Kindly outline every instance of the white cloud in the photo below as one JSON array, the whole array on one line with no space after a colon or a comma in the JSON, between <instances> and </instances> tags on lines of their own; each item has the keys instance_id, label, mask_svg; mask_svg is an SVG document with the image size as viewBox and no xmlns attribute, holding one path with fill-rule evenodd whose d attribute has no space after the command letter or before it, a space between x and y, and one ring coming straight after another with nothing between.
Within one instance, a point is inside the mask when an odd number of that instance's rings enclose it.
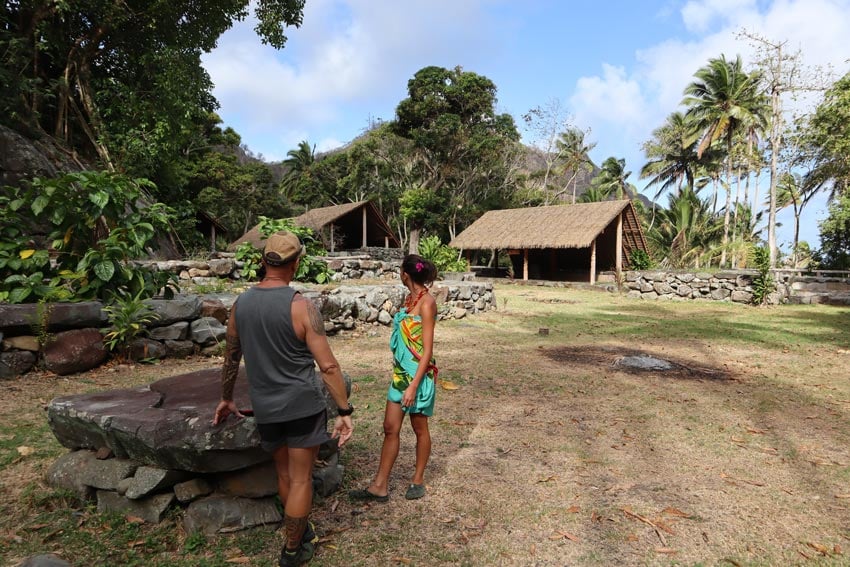
<instances>
[{"instance_id":1,"label":"white cloud","mask_svg":"<svg viewBox=\"0 0 850 567\"><path fill-rule=\"evenodd\" d=\"M279 130L310 132L310 138L321 137L324 130L329 132L322 145L330 144L334 138L330 130L340 121L351 120L364 125L369 115L353 117L344 114L345 104L367 101L373 108L366 112L389 120L395 104L406 95L406 83L415 71L428 64L451 66L462 63L450 58L456 52L483 53L488 49L487 30L474 24L487 20L481 6L484 1L416 0L401 2L393 0L312 0L306 4L303 27L288 32L289 40L284 50L278 51L262 45L252 30L256 23L250 19L237 24L221 38L217 49L204 57L204 64L215 84L214 94L226 110L225 120L239 123L239 131L247 137Z\"/></svg>"},{"instance_id":2,"label":"white cloud","mask_svg":"<svg viewBox=\"0 0 850 567\"><path fill-rule=\"evenodd\" d=\"M741 20L756 7L756 0L690 0L683 6L681 13L683 22L688 30L695 33L703 33L708 31L712 26L718 22Z\"/></svg>"},{"instance_id":3,"label":"white cloud","mask_svg":"<svg viewBox=\"0 0 850 567\"><path fill-rule=\"evenodd\" d=\"M603 76L582 77L577 82L576 89L570 101L575 113L576 121L580 124L592 124L600 121L631 125L640 123L645 113L645 103L639 82L627 76L624 68L603 64Z\"/></svg>"}]
</instances>

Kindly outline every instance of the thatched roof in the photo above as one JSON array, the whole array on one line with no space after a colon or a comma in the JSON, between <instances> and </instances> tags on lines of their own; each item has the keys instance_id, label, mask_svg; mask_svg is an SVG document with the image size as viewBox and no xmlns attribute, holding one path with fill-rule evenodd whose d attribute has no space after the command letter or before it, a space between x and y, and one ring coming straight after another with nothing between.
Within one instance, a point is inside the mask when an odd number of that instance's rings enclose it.
<instances>
[{"instance_id":1,"label":"thatched roof","mask_svg":"<svg viewBox=\"0 0 850 567\"><path fill-rule=\"evenodd\" d=\"M370 203L369 201L358 201L360 202L349 203L312 209L307 211L294 219L296 225L312 229L318 231L330 224L338 220L342 217Z\"/></svg>"},{"instance_id":2,"label":"thatched roof","mask_svg":"<svg viewBox=\"0 0 850 567\"><path fill-rule=\"evenodd\" d=\"M312 209L292 219L295 225L312 229L316 232L320 232L324 228L365 207L371 223L382 233L386 234L390 239L391 243L398 247L399 245L393 233L372 201L358 201L360 202L349 203ZM256 248L263 248L264 242L259 230L259 225L256 225L242 236L228 246L228 251L234 251L244 242L250 242Z\"/></svg>"},{"instance_id":3,"label":"thatched roof","mask_svg":"<svg viewBox=\"0 0 850 567\"><path fill-rule=\"evenodd\" d=\"M451 247L465 250L486 249L538 249L561 248L586 248L625 210L627 219L624 225L624 243L629 248L638 247L646 250L646 245L633 206L629 200L611 201L488 211L450 242Z\"/></svg>"}]
</instances>

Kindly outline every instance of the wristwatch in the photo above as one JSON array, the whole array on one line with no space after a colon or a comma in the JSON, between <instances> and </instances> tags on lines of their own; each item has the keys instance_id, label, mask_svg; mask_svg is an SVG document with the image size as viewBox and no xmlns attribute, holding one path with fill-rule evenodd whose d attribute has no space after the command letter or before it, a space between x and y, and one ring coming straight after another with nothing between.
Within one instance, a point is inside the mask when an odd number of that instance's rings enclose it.
<instances>
[{"instance_id":1,"label":"wristwatch","mask_svg":"<svg viewBox=\"0 0 850 567\"><path fill-rule=\"evenodd\" d=\"M354 408L349 401L348 406L349 407L345 409L341 408L338 408L338 415L341 416L349 416L354 412Z\"/></svg>"}]
</instances>

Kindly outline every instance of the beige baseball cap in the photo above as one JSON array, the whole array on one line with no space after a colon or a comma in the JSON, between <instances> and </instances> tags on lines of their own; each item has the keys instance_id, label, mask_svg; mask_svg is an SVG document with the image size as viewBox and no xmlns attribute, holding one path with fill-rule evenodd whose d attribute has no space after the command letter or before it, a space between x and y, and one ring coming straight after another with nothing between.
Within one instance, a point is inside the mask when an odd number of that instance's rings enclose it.
<instances>
[{"instance_id":1,"label":"beige baseball cap","mask_svg":"<svg viewBox=\"0 0 850 567\"><path fill-rule=\"evenodd\" d=\"M275 266L281 266L290 262L302 256L305 252L305 247L296 235L288 231L280 231L269 236L265 244L263 255L264 260L268 265Z\"/></svg>"}]
</instances>

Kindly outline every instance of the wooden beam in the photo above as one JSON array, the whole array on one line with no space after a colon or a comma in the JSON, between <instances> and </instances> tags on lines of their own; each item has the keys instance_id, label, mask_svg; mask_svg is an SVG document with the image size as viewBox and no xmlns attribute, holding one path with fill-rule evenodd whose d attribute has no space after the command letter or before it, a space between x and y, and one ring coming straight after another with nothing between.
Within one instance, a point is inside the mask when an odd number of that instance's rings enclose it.
<instances>
[{"instance_id":1,"label":"wooden beam","mask_svg":"<svg viewBox=\"0 0 850 567\"><path fill-rule=\"evenodd\" d=\"M589 283L592 285L596 283L596 239L594 239L591 245L590 271Z\"/></svg>"},{"instance_id":2,"label":"wooden beam","mask_svg":"<svg viewBox=\"0 0 850 567\"><path fill-rule=\"evenodd\" d=\"M367 246L367 213L365 205L362 209L362 247L364 250Z\"/></svg>"},{"instance_id":3,"label":"wooden beam","mask_svg":"<svg viewBox=\"0 0 850 567\"><path fill-rule=\"evenodd\" d=\"M623 248L623 212L618 217L616 235L616 270L617 282L621 282L621 276L623 260L622 250Z\"/></svg>"},{"instance_id":4,"label":"wooden beam","mask_svg":"<svg viewBox=\"0 0 850 567\"><path fill-rule=\"evenodd\" d=\"M528 249L523 249L523 280L526 281L528 280L529 271L528 258Z\"/></svg>"}]
</instances>

